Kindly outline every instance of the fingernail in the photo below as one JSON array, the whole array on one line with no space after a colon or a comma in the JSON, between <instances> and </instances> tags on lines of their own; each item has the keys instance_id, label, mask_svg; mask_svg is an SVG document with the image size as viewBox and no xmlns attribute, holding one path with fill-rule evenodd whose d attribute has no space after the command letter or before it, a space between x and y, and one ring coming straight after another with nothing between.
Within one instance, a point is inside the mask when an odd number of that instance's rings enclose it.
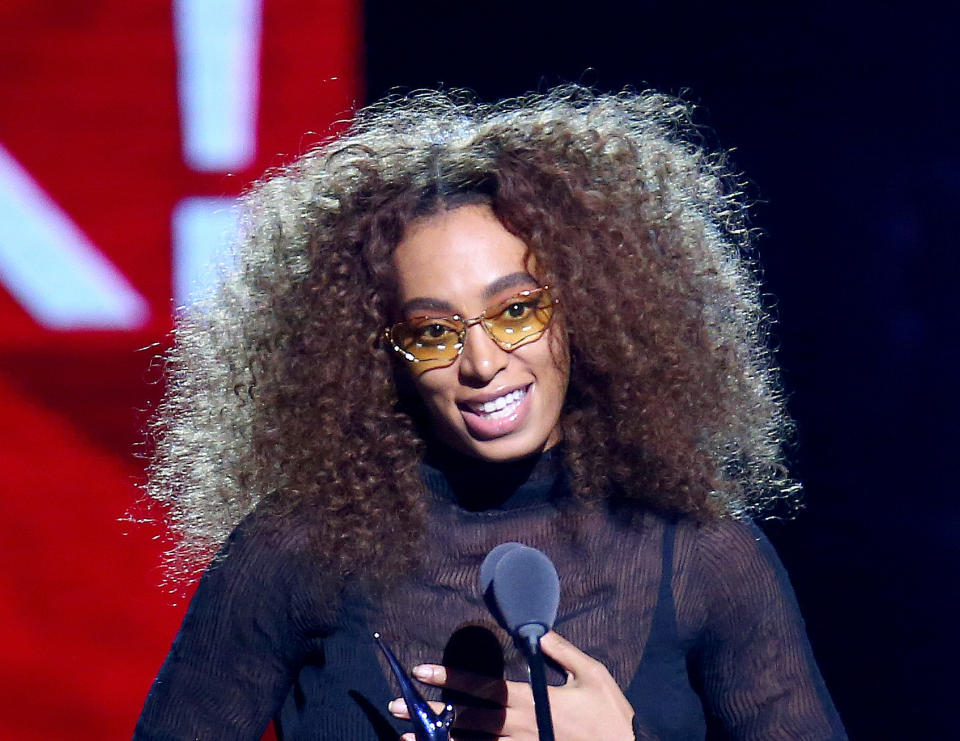
<instances>
[{"instance_id":1,"label":"fingernail","mask_svg":"<svg viewBox=\"0 0 960 741\"><path fill-rule=\"evenodd\" d=\"M406 711L406 706L404 700L398 698L391 701L388 705L388 710L392 713L400 713Z\"/></svg>"},{"instance_id":2,"label":"fingernail","mask_svg":"<svg viewBox=\"0 0 960 741\"><path fill-rule=\"evenodd\" d=\"M419 665L413 668L413 674L420 679L431 679L434 675L434 671L432 667L428 665Z\"/></svg>"}]
</instances>

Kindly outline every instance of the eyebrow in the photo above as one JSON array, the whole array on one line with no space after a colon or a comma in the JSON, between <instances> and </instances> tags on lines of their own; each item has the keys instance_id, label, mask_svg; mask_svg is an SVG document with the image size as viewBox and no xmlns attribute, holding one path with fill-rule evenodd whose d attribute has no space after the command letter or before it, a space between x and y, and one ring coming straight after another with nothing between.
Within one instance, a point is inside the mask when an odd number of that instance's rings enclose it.
<instances>
[{"instance_id":1,"label":"eyebrow","mask_svg":"<svg viewBox=\"0 0 960 741\"><path fill-rule=\"evenodd\" d=\"M523 286L527 287L539 285L534 277L523 271L519 271L498 278L484 288L482 294L484 301L490 301L495 296L508 289ZM408 316L417 311L433 311L451 314L457 313L453 305L444 300L430 297L418 297L405 301L400 310Z\"/></svg>"}]
</instances>

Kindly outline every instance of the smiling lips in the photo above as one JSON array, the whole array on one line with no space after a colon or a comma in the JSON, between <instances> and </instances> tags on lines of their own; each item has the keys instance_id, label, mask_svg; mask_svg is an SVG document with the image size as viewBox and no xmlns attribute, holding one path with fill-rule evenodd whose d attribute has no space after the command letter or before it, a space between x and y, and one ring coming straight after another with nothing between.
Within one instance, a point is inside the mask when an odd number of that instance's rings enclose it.
<instances>
[{"instance_id":1,"label":"smiling lips","mask_svg":"<svg viewBox=\"0 0 960 741\"><path fill-rule=\"evenodd\" d=\"M519 427L526 415L529 405L531 384L522 388L515 389L491 400L480 402L466 402L459 405L467 428L474 437L481 439L490 439L506 435Z\"/></svg>"}]
</instances>

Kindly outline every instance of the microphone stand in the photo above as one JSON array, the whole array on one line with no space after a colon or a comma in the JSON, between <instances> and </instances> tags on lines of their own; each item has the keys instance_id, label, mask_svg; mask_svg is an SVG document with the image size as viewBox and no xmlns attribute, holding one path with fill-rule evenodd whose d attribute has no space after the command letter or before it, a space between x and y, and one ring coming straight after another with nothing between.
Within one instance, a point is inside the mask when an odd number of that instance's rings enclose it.
<instances>
[{"instance_id":1,"label":"microphone stand","mask_svg":"<svg viewBox=\"0 0 960 741\"><path fill-rule=\"evenodd\" d=\"M541 637L545 632L544 627L537 623L522 625L517 632L518 644L528 664L528 668L535 708L535 713L539 737L539 741L554 741L554 734L547 687L544 661L539 642Z\"/></svg>"}]
</instances>

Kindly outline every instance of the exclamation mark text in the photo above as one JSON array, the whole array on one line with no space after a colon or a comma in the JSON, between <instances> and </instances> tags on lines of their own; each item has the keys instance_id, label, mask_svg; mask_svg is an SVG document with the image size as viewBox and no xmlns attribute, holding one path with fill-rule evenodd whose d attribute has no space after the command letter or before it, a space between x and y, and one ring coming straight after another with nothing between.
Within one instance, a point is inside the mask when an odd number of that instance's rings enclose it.
<instances>
[{"instance_id":1,"label":"exclamation mark text","mask_svg":"<svg viewBox=\"0 0 960 741\"><path fill-rule=\"evenodd\" d=\"M262 0L174 0L174 18L178 65L178 87L183 155L188 166L199 172L225 172L247 168L256 157L260 41L262 9ZM221 197L192 197L181 200L172 215L174 299L179 306L208 292L216 281L219 269L227 260L228 250L237 233L233 199Z\"/></svg>"}]
</instances>

